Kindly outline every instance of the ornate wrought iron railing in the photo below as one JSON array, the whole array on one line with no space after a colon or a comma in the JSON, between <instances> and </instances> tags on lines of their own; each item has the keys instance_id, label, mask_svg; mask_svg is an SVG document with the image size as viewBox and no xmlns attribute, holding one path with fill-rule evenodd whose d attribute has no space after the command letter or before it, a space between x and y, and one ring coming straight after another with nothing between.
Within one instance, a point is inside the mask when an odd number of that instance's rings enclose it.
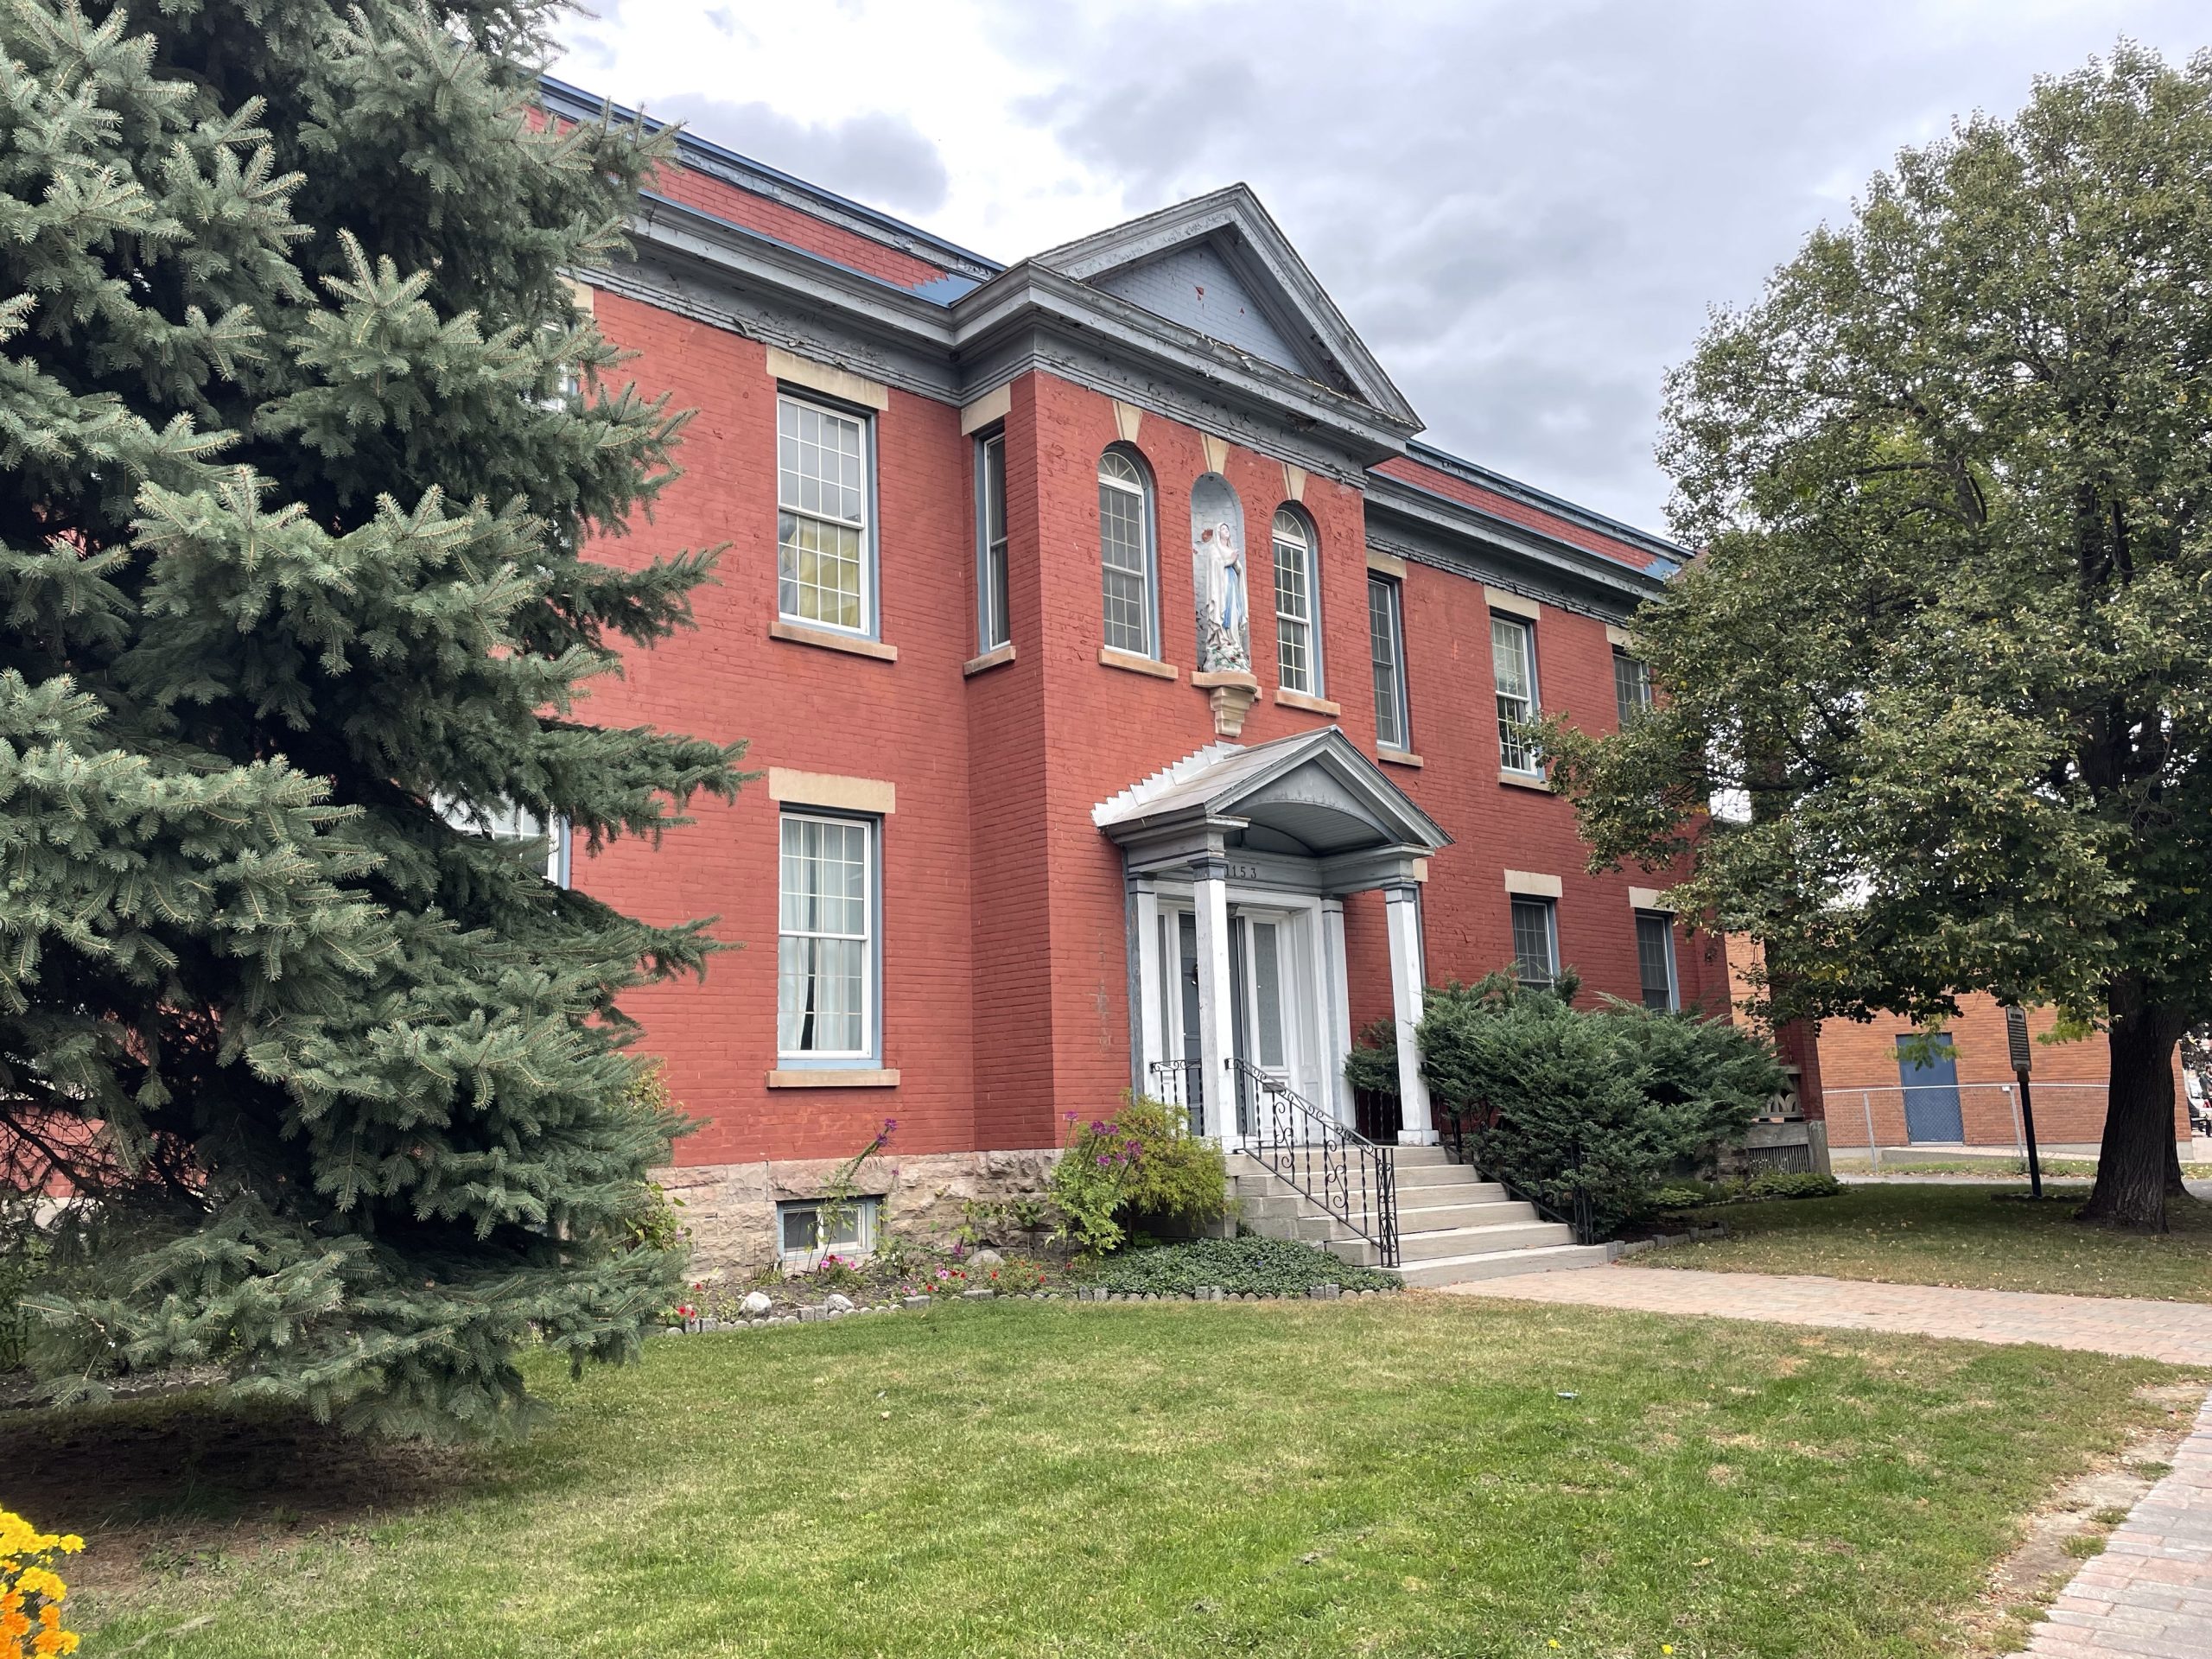
<instances>
[{"instance_id":1,"label":"ornate wrought iron railing","mask_svg":"<svg viewBox=\"0 0 2212 1659\"><path fill-rule=\"evenodd\" d=\"M1202 1062L1195 1059L1154 1062L1148 1067L1151 1081L1150 1093L1154 1099L1184 1109L1188 1116L1191 1133L1195 1136L1205 1135Z\"/></svg>"},{"instance_id":2,"label":"ornate wrought iron railing","mask_svg":"<svg viewBox=\"0 0 2212 1659\"><path fill-rule=\"evenodd\" d=\"M1569 1194L1564 1209L1495 1170L1478 1170L1484 1179L1500 1185L1511 1198L1529 1204L1543 1219L1568 1226L1577 1245L1600 1242L1592 1198L1580 1179L1583 1160L1579 1139L1573 1149L1572 1166L1563 1177ZM1477 1168L1467 1147L1463 1116L1449 1109L1443 1114L1454 1163Z\"/></svg>"},{"instance_id":3,"label":"ornate wrought iron railing","mask_svg":"<svg viewBox=\"0 0 2212 1659\"><path fill-rule=\"evenodd\" d=\"M1232 1063L1244 1132L1244 1152L1374 1246L1381 1266L1394 1268L1400 1264L1393 1148L1370 1140L1305 1099L1279 1079L1239 1059Z\"/></svg>"}]
</instances>

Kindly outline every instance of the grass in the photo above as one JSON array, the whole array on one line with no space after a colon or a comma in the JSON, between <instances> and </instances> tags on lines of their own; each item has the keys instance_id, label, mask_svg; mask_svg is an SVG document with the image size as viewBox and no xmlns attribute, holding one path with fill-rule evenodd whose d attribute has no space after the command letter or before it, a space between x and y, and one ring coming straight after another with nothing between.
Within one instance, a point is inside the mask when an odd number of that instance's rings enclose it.
<instances>
[{"instance_id":1,"label":"grass","mask_svg":"<svg viewBox=\"0 0 2212 1659\"><path fill-rule=\"evenodd\" d=\"M2169 1418L2172 1369L2098 1356L1408 1295L1355 1304L992 1304L652 1343L642 1369L582 1379L532 1364L554 1418L531 1441L419 1464L407 1448L359 1449L276 1421L254 1426L255 1446L288 1437L257 1474L193 1404L143 1402L15 1429L1 1450L20 1506L94 1535L76 1614L92 1650L156 1659L330 1659L435 1652L494 1659L640 1655L1452 1655L1480 1659L1680 1655L1681 1659L1853 1658L1993 1651L1993 1616L1977 1600L2028 1513L2064 1482ZM272 1504L311 1506L306 1519L270 1543ZM155 1577L124 1558L156 1543Z\"/></svg>"},{"instance_id":2,"label":"grass","mask_svg":"<svg viewBox=\"0 0 2212 1659\"><path fill-rule=\"evenodd\" d=\"M2039 1205L2010 1200L2005 1195L2025 1193L2024 1183L1965 1185L1854 1185L1834 1198L1702 1208L1694 1217L1700 1224L1725 1220L1731 1236L1666 1249L1635 1259L1637 1266L1746 1272L1817 1274L1850 1279L2212 1303L2212 1205L2182 1198L2170 1202L2171 1234L2149 1237L2084 1226L2070 1219L2088 1188L2075 1185Z\"/></svg>"}]
</instances>

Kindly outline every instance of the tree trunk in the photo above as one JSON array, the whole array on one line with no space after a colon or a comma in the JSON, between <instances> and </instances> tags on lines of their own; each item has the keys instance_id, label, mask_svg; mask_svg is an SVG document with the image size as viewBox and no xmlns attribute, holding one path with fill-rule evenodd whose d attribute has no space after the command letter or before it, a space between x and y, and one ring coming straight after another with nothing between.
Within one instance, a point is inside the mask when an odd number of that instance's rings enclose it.
<instances>
[{"instance_id":1,"label":"tree trunk","mask_svg":"<svg viewBox=\"0 0 2212 1659\"><path fill-rule=\"evenodd\" d=\"M2181 1010L2144 1003L2131 984L2115 985L2110 1001L2108 1107L2095 1183L2080 1220L2145 1232L2166 1232L2168 1192L2180 1189L2174 1126L2172 1052L2188 1022Z\"/></svg>"}]
</instances>

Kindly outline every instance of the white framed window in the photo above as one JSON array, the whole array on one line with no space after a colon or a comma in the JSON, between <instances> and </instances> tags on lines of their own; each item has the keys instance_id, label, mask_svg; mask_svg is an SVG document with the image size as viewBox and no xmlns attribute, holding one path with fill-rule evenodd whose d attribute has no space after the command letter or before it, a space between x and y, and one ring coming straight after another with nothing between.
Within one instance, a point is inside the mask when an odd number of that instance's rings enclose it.
<instances>
[{"instance_id":1,"label":"white framed window","mask_svg":"<svg viewBox=\"0 0 2212 1659\"><path fill-rule=\"evenodd\" d=\"M1548 899L1516 895L1510 898L1510 920L1516 976L1522 986L1534 989L1549 989L1554 985L1560 973L1555 901Z\"/></svg>"},{"instance_id":2,"label":"white framed window","mask_svg":"<svg viewBox=\"0 0 2212 1659\"><path fill-rule=\"evenodd\" d=\"M1493 613L1491 625L1501 766L1511 771L1535 775L1541 772L1541 760L1531 736L1523 728L1535 718L1538 709L1534 626L1526 620Z\"/></svg>"},{"instance_id":3,"label":"white framed window","mask_svg":"<svg viewBox=\"0 0 2212 1659\"><path fill-rule=\"evenodd\" d=\"M1157 657L1154 573L1154 569L1152 501L1144 470L1134 456L1116 448L1103 453L1098 467L1104 641L1109 647L1145 657Z\"/></svg>"},{"instance_id":4,"label":"white framed window","mask_svg":"<svg viewBox=\"0 0 2212 1659\"><path fill-rule=\"evenodd\" d=\"M863 417L781 393L778 398L779 611L787 620L858 633L868 632L872 623L872 554L868 422Z\"/></svg>"},{"instance_id":5,"label":"white framed window","mask_svg":"<svg viewBox=\"0 0 2212 1659\"><path fill-rule=\"evenodd\" d=\"M1378 746L1398 750L1410 749L1400 588L1395 580L1370 573L1369 582L1370 652Z\"/></svg>"},{"instance_id":6,"label":"white framed window","mask_svg":"<svg viewBox=\"0 0 2212 1659\"><path fill-rule=\"evenodd\" d=\"M534 856L531 861L550 883L565 889L571 885L570 825L566 816L556 816L549 823L527 809L503 801L489 807L477 808L442 795L434 795L431 803L441 817L454 828L526 851L543 843L542 859Z\"/></svg>"},{"instance_id":7,"label":"white framed window","mask_svg":"<svg viewBox=\"0 0 2212 1659\"><path fill-rule=\"evenodd\" d=\"M1273 534L1280 681L1285 690L1315 696L1324 696L1319 640L1317 537L1301 515L1286 506L1274 514Z\"/></svg>"},{"instance_id":8,"label":"white framed window","mask_svg":"<svg viewBox=\"0 0 2212 1659\"><path fill-rule=\"evenodd\" d=\"M1644 1007L1659 1011L1675 1011L1680 1007L1672 917L1661 912L1637 911L1635 917L1641 994Z\"/></svg>"},{"instance_id":9,"label":"white framed window","mask_svg":"<svg viewBox=\"0 0 2212 1659\"><path fill-rule=\"evenodd\" d=\"M779 1202L777 1217L779 1253L785 1259L816 1262L823 1255L856 1256L868 1254L874 1246L879 1200L873 1196L858 1198L839 1206L818 1199Z\"/></svg>"},{"instance_id":10,"label":"white framed window","mask_svg":"<svg viewBox=\"0 0 2212 1659\"><path fill-rule=\"evenodd\" d=\"M1617 712L1620 724L1625 726L1651 706L1653 699L1649 664L1617 650L1613 655L1614 678L1617 699Z\"/></svg>"},{"instance_id":11,"label":"white framed window","mask_svg":"<svg viewBox=\"0 0 2212 1659\"><path fill-rule=\"evenodd\" d=\"M778 1007L779 1059L865 1059L874 1049L877 967L874 931L875 826L872 821L785 811L780 822Z\"/></svg>"},{"instance_id":12,"label":"white framed window","mask_svg":"<svg viewBox=\"0 0 2212 1659\"><path fill-rule=\"evenodd\" d=\"M979 654L1010 642L1007 589L1008 583L1004 434L999 431L981 438L976 444L978 645Z\"/></svg>"}]
</instances>

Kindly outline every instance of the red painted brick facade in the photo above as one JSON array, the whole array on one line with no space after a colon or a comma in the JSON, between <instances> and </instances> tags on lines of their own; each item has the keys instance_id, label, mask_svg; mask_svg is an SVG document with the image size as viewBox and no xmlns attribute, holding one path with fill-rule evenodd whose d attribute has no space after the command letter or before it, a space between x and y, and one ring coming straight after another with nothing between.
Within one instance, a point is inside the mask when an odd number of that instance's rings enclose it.
<instances>
[{"instance_id":1,"label":"red painted brick facade","mask_svg":"<svg viewBox=\"0 0 2212 1659\"><path fill-rule=\"evenodd\" d=\"M881 1065L898 1073L893 1086L774 1086L779 809L761 782L652 848L626 842L574 861L576 884L655 921L714 914L715 935L741 947L715 958L704 981L653 988L628 999L682 1103L707 1126L677 1147L686 1166L821 1158L851 1152L891 1116L905 1154L1049 1147L1065 1111L1090 1115L1115 1103L1132 1077L1123 855L1092 823L1096 804L1217 739L1208 693L1190 682L1198 662L1189 537L1191 488L1209 468L1205 433L1147 408L1133 442L1153 475L1163 678L1103 664L1097 462L1128 419L1104 393L1033 367L1009 385L1005 422L1012 660L976 672L975 443L954 404L893 388L874 423L880 638L895 661L771 637L777 613L776 385L759 340L603 289L595 309L641 390L696 410L674 481L650 518L594 550L617 562L726 542L718 582L696 594L697 627L630 660L626 677L603 683L581 713L601 723L645 723L751 744L747 764L890 784L897 803L882 824ZM1469 978L1511 963L1505 868L1559 876L1560 954L1596 994L1639 995L1628 877L1590 877L1567 802L1500 782L1485 587L1469 574L1414 563L1403 578L1404 628L1413 743L1426 764L1385 769L1455 840L1433 860L1422 905L1429 979ZM1367 593L1368 502L1355 467L1332 478L1230 442L1220 469L1240 498L1245 526L1254 672L1263 688L1238 740L1248 744L1338 725L1361 750L1376 754ZM1278 702L1270 521L1294 492L1317 532L1322 689L1338 714ZM937 266L677 167L665 194L898 283L925 282ZM1602 729L1615 721L1612 649L1597 618L1547 603L1535 625L1543 706ZM1346 901L1346 960L1354 1027L1389 1010L1382 901L1370 892ZM1724 1004L1723 972L1700 943L1677 939L1683 1001ZM1649 551L1564 522L1544 529L1641 571Z\"/></svg>"}]
</instances>

